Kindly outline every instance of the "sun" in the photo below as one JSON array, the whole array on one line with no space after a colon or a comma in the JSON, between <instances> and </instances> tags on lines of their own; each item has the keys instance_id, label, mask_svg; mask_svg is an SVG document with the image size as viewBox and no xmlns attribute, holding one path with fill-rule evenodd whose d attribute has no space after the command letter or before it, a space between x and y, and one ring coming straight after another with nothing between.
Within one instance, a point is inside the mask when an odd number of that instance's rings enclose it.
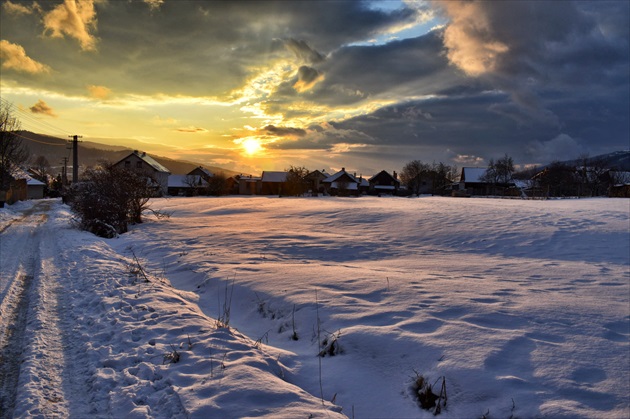
<instances>
[{"instance_id":1,"label":"sun","mask_svg":"<svg viewBox=\"0 0 630 419\"><path fill-rule=\"evenodd\" d=\"M250 155L254 155L262 150L262 147L259 140L253 138L249 138L245 140L244 140L241 145L245 150L246 154Z\"/></svg>"}]
</instances>

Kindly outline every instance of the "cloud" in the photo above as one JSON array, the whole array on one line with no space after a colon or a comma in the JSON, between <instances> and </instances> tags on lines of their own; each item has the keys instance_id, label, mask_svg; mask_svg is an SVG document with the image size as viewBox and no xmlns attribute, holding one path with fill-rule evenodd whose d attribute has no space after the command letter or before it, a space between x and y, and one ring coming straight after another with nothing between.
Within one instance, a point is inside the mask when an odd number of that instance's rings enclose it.
<instances>
[{"instance_id":1,"label":"cloud","mask_svg":"<svg viewBox=\"0 0 630 419\"><path fill-rule=\"evenodd\" d=\"M29 108L32 113L38 114L49 115L47 116L57 117L52 108L42 100L40 99L37 103Z\"/></svg>"},{"instance_id":2,"label":"cloud","mask_svg":"<svg viewBox=\"0 0 630 419\"><path fill-rule=\"evenodd\" d=\"M302 137L306 134L306 130L300 128L288 127L277 127L273 125L269 125L264 127L263 131L268 134L279 137L284 137L288 136L293 137Z\"/></svg>"},{"instance_id":3,"label":"cloud","mask_svg":"<svg viewBox=\"0 0 630 419\"><path fill-rule=\"evenodd\" d=\"M549 94L577 96L577 91L584 95L597 94L600 88L617 89L621 79L625 78L627 84L628 64L628 28L629 11L628 2L520 1L516 2L450 0L435 2L451 20L444 30L444 44L449 62L469 76L477 77L493 88L509 92L513 103L520 108L520 112L528 114L527 118L550 122L557 118L543 95Z\"/></svg>"},{"instance_id":4,"label":"cloud","mask_svg":"<svg viewBox=\"0 0 630 419\"><path fill-rule=\"evenodd\" d=\"M550 140L546 141L533 141L528 144L527 149L528 152L536 162L564 161L576 157L585 152L585 148L581 145L579 141L564 133L562 133Z\"/></svg>"},{"instance_id":5,"label":"cloud","mask_svg":"<svg viewBox=\"0 0 630 419\"><path fill-rule=\"evenodd\" d=\"M302 93L307 91L313 88L316 84L324 79L324 75L319 71L311 67L305 66L301 66L298 70L297 76L298 80L293 84L293 87L297 92Z\"/></svg>"},{"instance_id":6,"label":"cloud","mask_svg":"<svg viewBox=\"0 0 630 419\"><path fill-rule=\"evenodd\" d=\"M94 85L88 85L87 88L91 97L98 99L104 99L108 98L111 94L112 93L111 89L108 88L104 86Z\"/></svg>"},{"instance_id":7,"label":"cloud","mask_svg":"<svg viewBox=\"0 0 630 419\"><path fill-rule=\"evenodd\" d=\"M300 135L298 139L284 140L268 144L266 148L289 150L325 150L338 153L346 151L369 144L373 144L377 142L373 137L363 132L355 130L338 128L331 124L327 123L311 126L305 131L304 135Z\"/></svg>"},{"instance_id":8,"label":"cloud","mask_svg":"<svg viewBox=\"0 0 630 419\"><path fill-rule=\"evenodd\" d=\"M151 10L159 10L162 5L164 2L164 0L143 0L144 3L148 4Z\"/></svg>"},{"instance_id":9,"label":"cloud","mask_svg":"<svg viewBox=\"0 0 630 419\"><path fill-rule=\"evenodd\" d=\"M62 38L66 35L76 39L80 44L83 51L91 51L96 50L96 37L90 33L90 30L95 29L97 23L94 5L94 0L66 0L44 15L43 20L45 32L50 32L50 36L56 38Z\"/></svg>"},{"instance_id":10,"label":"cloud","mask_svg":"<svg viewBox=\"0 0 630 419\"><path fill-rule=\"evenodd\" d=\"M320 53L309 46L307 42L302 40L288 39L285 42L285 46L292 52L301 60L310 64L315 64L324 61L325 57Z\"/></svg>"},{"instance_id":11,"label":"cloud","mask_svg":"<svg viewBox=\"0 0 630 419\"><path fill-rule=\"evenodd\" d=\"M444 30L444 44L448 51L447 55L450 61L456 65L469 75L476 76L496 70L497 60L500 55L509 51L509 46L497 39L481 2L474 2L454 0L450 0L441 3L450 17L452 22Z\"/></svg>"},{"instance_id":12,"label":"cloud","mask_svg":"<svg viewBox=\"0 0 630 419\"><path fill-rule=\"evenodd\" d=\"M9 0L2 4L4 9L8 14L17 15L28 15L41 10L40 6L35 2L29 7L21 4L14 3Z\"/></svg>"},{"instance_id":13,"label":"cloud","mask_svg":"<svg viewBox=\"0 0 630 419\"><path fill-rule=\"evenodd\" d=\"M179 132L188 133L205 133L209 131L207 129L193 126L187 126L189 127L184 127L175 129L175 131Z\"/></svg>"},{"instance_id":14,"label":"cloud","mask_svg":"<svg viewBox=\"0 0 630 419\"><path fill-rule=\"evenodd\" d=\"M7 69L11 69L22 72L31 73L31 74L46 73L50 71L50 67L38 62L27 56L23 47L9 42L5 40L0 40L0 57L2 60L2 68Z\"/></svg>"},{"instance_id":15,"label":"cloud","mask_svg":"<svg viewBox=\"0 0 630 419\"><path fill-rule=\"evenodd\" d=\"M481 167L485 165L485 160L479 156L471 155L466 155L458 154L452 157L452 161L460 165L470 167L470 166L477 167Z\"/></svg>"},{"instance_id":16,"label":"cloud","mask_svg":"<svg viewBox=\"0 0 630 419\"><path fill-rule=\"evenodd\" d=\"M165 118L160 118L162 117L156 115L152 118L151 122L155 125L160 126L170 126L178 124L180 122L176 119L171 117Z\"/></svg>"}]
</instances>

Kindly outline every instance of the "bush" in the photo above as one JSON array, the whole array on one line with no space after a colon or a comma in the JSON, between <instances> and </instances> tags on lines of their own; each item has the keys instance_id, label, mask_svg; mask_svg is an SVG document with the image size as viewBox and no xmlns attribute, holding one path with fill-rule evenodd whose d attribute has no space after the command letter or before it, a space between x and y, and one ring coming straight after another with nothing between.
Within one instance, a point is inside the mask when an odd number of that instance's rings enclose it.
<instances>
[{"instance_id":1,"label":"bush","mask_svg":"<svg viewBox=\"0 0 630 419\"><path fill-rule=\"evenodd\" d=\"M83 181L72 186L67 198L72 209L78 218L80 227L101 237L110 238L128 231L128 223L142 223L142 212L148 208L148 201L154 192L150 178L134 171L110 165L87 169L83 177Z\"/></svg>"}]
</instances>

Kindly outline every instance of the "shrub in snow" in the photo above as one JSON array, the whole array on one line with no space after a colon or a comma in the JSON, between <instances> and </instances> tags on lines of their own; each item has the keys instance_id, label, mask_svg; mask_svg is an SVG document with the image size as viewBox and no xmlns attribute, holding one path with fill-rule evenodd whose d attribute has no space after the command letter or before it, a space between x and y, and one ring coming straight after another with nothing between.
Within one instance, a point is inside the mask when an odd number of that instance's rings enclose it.
<instances>
[{"instance_id":1,"label":"shrub in snow","mask_svg":"<svg viewBox=\"0 0 630 419\"><path fill-rule=\"evenodd\" d=\"M331 356L344 353L338 341L341 334L340 329L336 332L327 334L324 338L321 343L321 348L318 354L320 357Z\"/></svg>"},{"instance_id":2,"label":"shrub in snow","mask_svg":"<svg viewBox=\"0 0 630 419\"><path fill-rule=\"evenodd\" d=\"M429 410L433 410L435 415L441 413L442 408L446 406L447 397L446 394L446 390L445 377L442 377L442 382L439 395L433 392L433 385L429 383L427 379L416 371L414 371L416 375L411 386L412 391L422 409Z\"/></svg>"},{"instance_id":3,"label":"shrub in snow","mask_svg":"<svg viewBox=\"0 0 630 419\"><path fill-rule=\"evenodd\" d=\"M110 238L128 231L128 223L142 223L142 212L148 209L148 201L154 193L153 183L145 174L111 165L107 165L89 169L84 173L82 182L73 185L67 197L73 211L76 215L81 228L102 237Z\"/></svg>"}]
</instances>

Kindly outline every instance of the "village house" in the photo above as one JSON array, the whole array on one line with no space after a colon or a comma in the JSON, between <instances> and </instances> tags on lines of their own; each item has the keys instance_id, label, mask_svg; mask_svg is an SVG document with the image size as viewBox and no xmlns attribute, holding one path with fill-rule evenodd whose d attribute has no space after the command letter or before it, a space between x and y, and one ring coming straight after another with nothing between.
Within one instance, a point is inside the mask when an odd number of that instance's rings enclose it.
<instances>
[{"instance_id":1,"label":"village house","mask_svg":"<svg viewBox=\"0 0 630 419\"><path fill-rule=\"evenodd\" d=\"M366 191L369 187L369 183L361 177L356 179L356 174L347 173L344 167L341 170L325 179L321 182L326 192L331 195L336 195L343 196L352 195L357 196Z\"/></svg>"},{"instance_id":2,"label":"village house","mask_svg":"<svg viewBox=\"0 0 630 419\"><path fill-rule=\"evenodd\" d=\"M369 193L374 194L396 194L400 186L400 182L397 178L397 174L395 170L391 176L387 171L383 170L377 174L373 176L368 180L369 186Z\"/></svg>"},{"instance_id":3,"label":"village house","mask_svg":"<svg viewBox=\"0 0 630 419\"><path fill-rule=\"evenodd\" d=\"M170 173L169 170L144 152L134 150L131 154L114 164L114 166L137 171L144 174L155 183L156 195L166 195L168 192L168 181Z\"/></svg>"},{"instance_id":4,"label":"village house","mask_svg":"<svg viewBox=\"0 0 630 419\"><path fill-rule=\"evenodd\" d=\"M209 185L209 180L214 176L211 172L201 166L198 166L187 174L185 175L169 175L168 180L168 194L172 196L193 196L207 189Z\"/></svg>"},{"instance_id":5,"label":"village house","mask_svg":"<svg viewBox=\"0 0 630 419\"><path fill-rule=\"evenodd\" d=\"M325 179L329 177L325 170L319 171L320 170L315 170L304 177L305 182L308 184L307 191L313 195L324 192L324 187L322 183Z\"/></svg>"},{"instance_id":6,"label":"village house","mask_svg":"<svg viewBox=\"0 0 630 419\"><path fill-rule=\"evenodd\" d=\"M287 180L287 172L281 171L263 171L261 179L260 192L258 192L262 195L281 195L283 187Z\"/></svg>"},{"instance_id":7,"label":"village house","mask_svg":"<svg viewBox=\"0 0 630 419\"><path fill-rule=\"evenodd\" d=\"M6 190L1 191L0 202L12 204L18 201L30 199L42 199L45 195L45 183L33 178L28 172L18 168L16 168L9 173L5 173L4 177L7 183Z\"/></svg>"},{"instance_id":8,"label":"village house","mask_svg":"<svg viewBox=\"0 0 630 419\"><path fill-rule=\"evenodd\" d=\"M262 177L254 177L250 175L248 176L240 176L238 179L238 195L256 195L260 194Z\"/></svg>"},{"instance_id":9,"label":"village house","mask_svg":"<svg viewBox=\"0 0 630 419\"><path fill-rule=\"evenodd\" d=\"M30 177L27 180L27 199L43 199L45 195L45 190L46 184L34 178Z\"/></svg>"},{"instance_id":10,"label":"village house","mask_svg":"<svg viewBox=\"0 0 630 419\"><path fill-rule=\"evenodd\" d=\"M608 196L611 197L630 198L630 172L622 171L611 170L606 173L606 180L609 186L608 192Z\"/></svg>"},{"instance_id":11,"label":"village house","mask_svg":"<svg viewBox=\"0 0 630 419\"><path fill-rule=\"evenodd\" d=\"M459 184L453 187L453 196L498 195L508 195L520 194L513 180L506 183L491 183L484 179L487 169L483 167L463 167L460 178Z\"/></svg>"}]
</instances>

